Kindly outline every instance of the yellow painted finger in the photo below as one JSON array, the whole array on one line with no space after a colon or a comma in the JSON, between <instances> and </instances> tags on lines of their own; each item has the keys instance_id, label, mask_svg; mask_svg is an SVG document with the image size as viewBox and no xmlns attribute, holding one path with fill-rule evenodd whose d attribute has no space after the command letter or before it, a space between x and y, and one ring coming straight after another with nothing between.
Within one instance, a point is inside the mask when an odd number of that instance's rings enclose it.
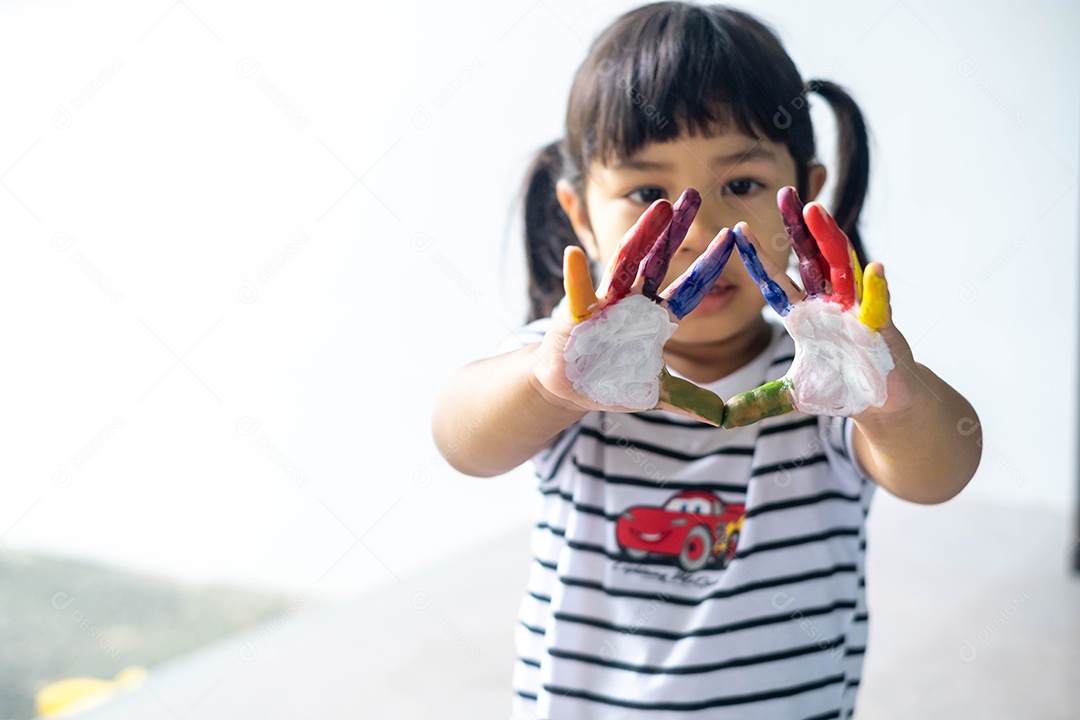
<instances>
[{"instance_id":1,"label":"yellow painted finger","mask_svg":"<svg viewBox=\"0 0 1080 720\"><path fill-rule=\"evenodd\" d=\"M589 317L597 303L597 299L590 274L588 260L584 252L580 247L570 246L564 251L564 286L568 299L571 314L575 322L581 322Z\"/></svg>"},{"instance_id":2,"label":"yellow painted finger","mask_svg":"<svg viewBox=\"0 0 1080 720\"><path fill-rule=\"evenodd\" d=\"M861 303L863 295L863 272L854 249L849 246L855 282L856 299L856 303Z\"/></svg>"},{"instance_id":3,"label":"yellow painted finger","mask_svg":"<svg viewBox=\"0 0 1080 720\"><path fill-rule=\"evenodd\" d=\"M872 329L877 330L888 321L890 314L888 286L880 264L871 264L863 275L863 292L859 318L862 323Z\"/></svg>"}]
</instances>

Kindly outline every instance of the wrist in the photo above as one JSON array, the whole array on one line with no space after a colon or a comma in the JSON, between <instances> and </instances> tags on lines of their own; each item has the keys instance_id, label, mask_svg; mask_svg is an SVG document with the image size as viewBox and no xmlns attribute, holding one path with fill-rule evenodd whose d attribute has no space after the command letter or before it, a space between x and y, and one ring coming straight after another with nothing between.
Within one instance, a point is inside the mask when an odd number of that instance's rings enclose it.
<instances>
[{"instance_id":1,"label":"wrist","mask_svg":"<svg viewBox=\"0 0 1080 720\"><path fill-rule=\"evenodd\" d=\"M553 392L542 382L536 372L530 370L527 376L527 383L538 405L542 408L549 411L555 416L564 417L568 420L567 424L577 421L587 413L588 409L582 408L571 400L565 398Z\"/></svg>"},{"instance_id":2,"label":"wrist","mask_svg":"<svg viewBox=\"0 0 1080 720\"><path fill-rule=\"evenodd\" d=\"M927 411L932 408L932 404L941 402L931 387L938 381L937 377L923 365L913 362L909 369L902 365L897 365L888 378L888 389L885 403L879 407L871 407L852 418L863 428L891 428L924 422L927 417Z\"/></svg>"}]
</instances>

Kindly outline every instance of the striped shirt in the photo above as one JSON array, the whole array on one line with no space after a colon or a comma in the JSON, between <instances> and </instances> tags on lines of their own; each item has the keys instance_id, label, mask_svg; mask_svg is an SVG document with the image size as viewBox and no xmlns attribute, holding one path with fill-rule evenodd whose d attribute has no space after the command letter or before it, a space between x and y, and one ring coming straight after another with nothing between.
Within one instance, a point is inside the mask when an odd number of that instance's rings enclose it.
<instances>
[{"instance_id":1,"label":"striped shirt","mask_svg":"<svg viewBox=\"0 0 1080 720\"><path fill-rule=\"evenodd\" d=\"M853 461L850 420L790 414L732 430L720 430L667 412L590 413L534 458L538 492L530 574L515 633L514 717L551 720L688 718L718 720L849 718L853 713L866 644L868 616L865 600L865 520L875 486ZM781 325L775 323L770 347L745 367L707 387L725 398L783 376L793 359L794 344ZM538 342L548 321L543 319L526 327L521 343Z\"/></svg>"}]
</instances>

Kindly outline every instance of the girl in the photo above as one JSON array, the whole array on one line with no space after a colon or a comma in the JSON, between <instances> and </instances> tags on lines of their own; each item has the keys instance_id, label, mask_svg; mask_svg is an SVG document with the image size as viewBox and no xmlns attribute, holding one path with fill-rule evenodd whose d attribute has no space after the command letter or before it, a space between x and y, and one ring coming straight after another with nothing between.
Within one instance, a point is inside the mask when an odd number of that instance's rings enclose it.
<instances>
[{"instance_id":1,"label":"girl","mask_svg":"<svg viewBox=\"0 0 1080 720\"><path fill-rule=\"evenodd\" d=\"M774 34L757 20L731 8L660 2L624 14L596 39L571 89L564 138L541 152L526 184L526 218L532 318L512 351L469 365L456 373L436 405L433 427L438 447L454 467L467 474L492 477L532 458L540 494L530 578L516 630L515 718L847 718L853 714L868 633L865 594L865 519L875 486L919 504L944 502L964 488L980 462L977 415L964 398L915 359L891 319L882 266L865 261L857 226L869 176L866 132L857 106L843 90L827 81L804 83ZM825 97L837 115L841 153L834 213L810 202L825 183L825 168L816 161L806 92ZM804 288L784 274L794 244ZM594 294L586 259L604 271ZM744 262L724 264L734 244Z\"/></svg>"}]
</instances>

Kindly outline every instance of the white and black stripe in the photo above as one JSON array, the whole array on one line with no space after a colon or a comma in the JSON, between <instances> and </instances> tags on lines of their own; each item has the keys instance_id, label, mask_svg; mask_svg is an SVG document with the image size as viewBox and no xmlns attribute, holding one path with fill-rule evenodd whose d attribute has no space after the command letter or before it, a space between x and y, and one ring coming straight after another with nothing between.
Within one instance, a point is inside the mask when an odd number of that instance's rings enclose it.
<instances>
[{"instance_id":1,"label":"white and black stripe","mask_svg":"<svg viewBox=\"0 0 1080 720\"><path fill-rule=\"evenodd\" d=\"M867 642L868 618L865 597L865 521L874 488L852 461L850 421L794 414L765 420L752 427L724 431L664 412L621 414L596 412L571 427L534 459L538 485L536 522L532 534L533 562L515 633L518 660L514 672L516 718L673 718L818 720L849 717L853 711ZM725 504L745 506L740 536L730 563L683 571L674 556L633 557L617 542L616 527L628 510L642 506L661 508L673 497L687 491L708 492ZM782 376L792 361L794 344L777 324L770 349L747 367L708 387L724 397ZM545 321L539 321L519 336L521 343L541 340Z\"/></svg>"}]
</instances>

